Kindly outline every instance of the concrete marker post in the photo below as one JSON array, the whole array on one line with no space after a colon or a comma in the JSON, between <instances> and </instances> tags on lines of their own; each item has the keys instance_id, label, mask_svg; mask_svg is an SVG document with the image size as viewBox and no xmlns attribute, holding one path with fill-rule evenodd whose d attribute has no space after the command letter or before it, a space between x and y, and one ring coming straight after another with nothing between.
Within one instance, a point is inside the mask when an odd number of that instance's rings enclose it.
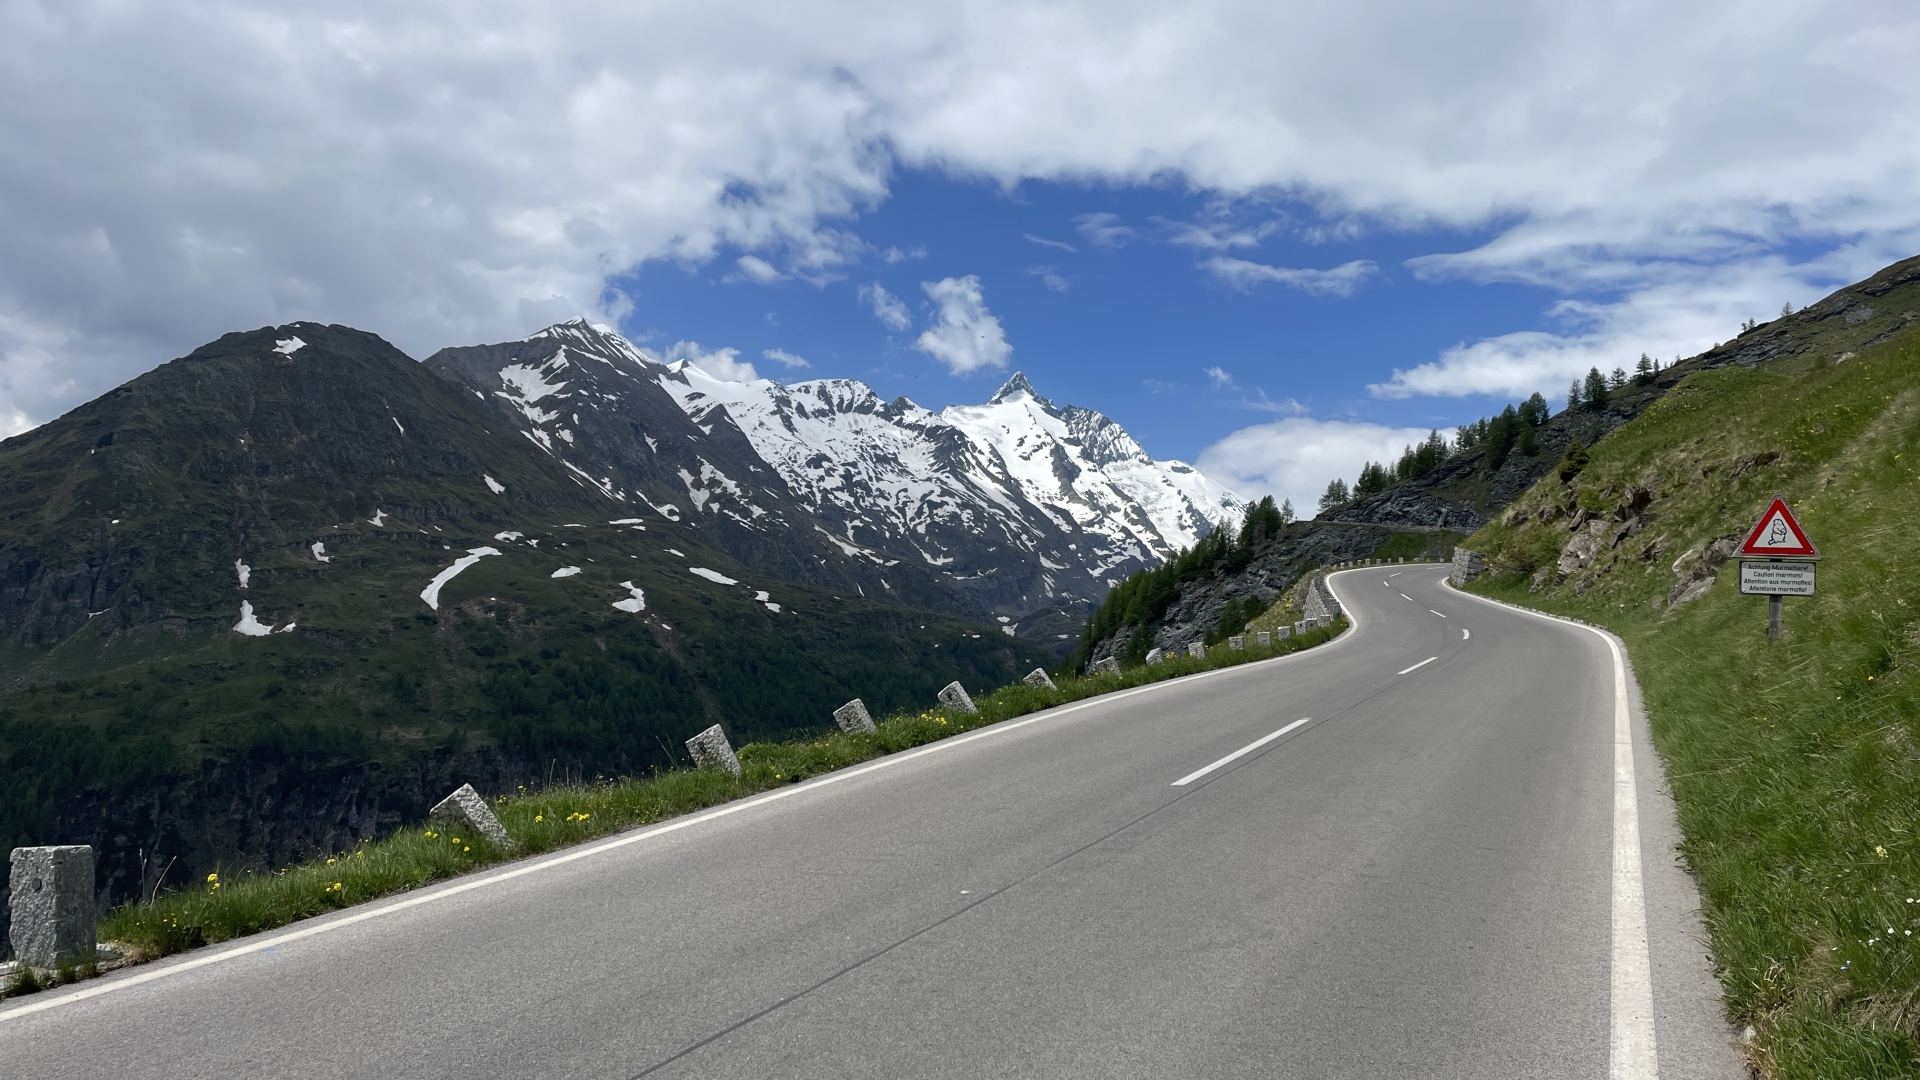
<instances>
[{"instance_id":1,"label":"concrete marker post","mask_svg":"<svg viewBox=\"0 0 1920 1080\"><path fill-rule=\"evenodd\" d=\"M842 731L849 734L870 734L876 732L877 728L862 699L856 697L833 711L833 718Z\"/></svg>"},{"instance_id":2,"label":"concrete marker post","mask_svg":"<svg viewBox=\"0 0 1920 1080\"><path fill-rule=\"evenodd\" d=\"M742 772L742 767L721 726L715 724L686 741L685 745L699 768L714 768L723 770L738 778Z\"/></svg>"},{"instance_id":3,"label":"concrete marker post","mask_svg":"<svg viewBox=\"0 0 1920 1080\"><path fill-rule=\"evenodd\" d=\"M945 707L956 712L971 714L979 712L960 682L956 680L945 687L938 693L938 701ZM1117 672L1117 661L1114 668Z\"/></svg>"},{"instance_id":4,"label":"concrete marker post","mask_svg":"<svg viewBox=\"0 0 1920 1080\"><path fill-rule=\"evenodd\" d=\"M428 816L429 822L448 832L465 832L468 836L478 835L483 836L502 852L511 852L516 846L483 797L469 784L464 784L433 807Z\"/></svg>"},{"instance_id":5,"label":"concrete marker post","mask_svg":"<svg viewBox=\"0 0 1920 1080\"><path fill-rule=\"evenodd\" d=\"M81 965L94 962L99 954L94 932L96 913L94 903L94 851L88 844L13 848L10 857L10 941L21 963L33 968L56 969L65 964Z\"/></svg>"}]
</instances>

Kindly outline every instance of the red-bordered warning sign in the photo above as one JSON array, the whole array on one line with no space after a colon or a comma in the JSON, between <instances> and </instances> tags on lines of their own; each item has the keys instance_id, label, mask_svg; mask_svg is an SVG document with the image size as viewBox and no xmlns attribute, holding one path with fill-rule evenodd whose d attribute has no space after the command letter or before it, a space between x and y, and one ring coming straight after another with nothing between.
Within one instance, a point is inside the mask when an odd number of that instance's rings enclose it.
<instances>
[{"instance_id":1,"label":"red-bordered warning sign","mask_svg":"<svg viewBox=\"0 0 1920 1080\"><path fill-rule=\"evenodd\" d=\"M1806 558L1819 556L1817 551L1782 498L1775 498L1759 519L1738 550L1737 556L1767 558Z\"/></svg>"}]
</instances>

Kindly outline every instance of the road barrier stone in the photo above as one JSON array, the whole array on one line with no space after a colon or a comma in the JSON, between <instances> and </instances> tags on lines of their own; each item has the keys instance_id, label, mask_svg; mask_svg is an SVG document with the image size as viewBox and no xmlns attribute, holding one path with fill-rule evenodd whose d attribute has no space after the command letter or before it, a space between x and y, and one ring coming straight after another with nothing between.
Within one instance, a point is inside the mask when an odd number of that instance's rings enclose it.
<instances>
[{"instance_id":1,"label":"road barrier stone","mask_svg":"<svg viewBox=\"0 0 1920 1080\"><path fill-rule=\"evenodd\" d=\"M945 707L956 712L973 714L979 711L961 684L956 680L939 691L938 700ZM1119 670L1115 661L1115 671Z\"/></svg>"},{"instance_id":2,"label":"road barrier stone","mask_svg":"<svg viewBox=\"0 0 1920 1080\"><path fill-rule=\"evenodd\" d=\"M833 711L833 718L842 731L851 734L874 733L877 729L868 709L861 698L855 698Z\"/></svg>"},{"instance_id":3,"label":"road barrier stone","mask_svg":"<svg viewBox=\"0 0 1920 1080\"><path fill-rule=\"evenodd\" d=\"M738 758L726 737L721 725L715 724L686 741L685 745L698 767L722 769L737 777L743 772Z\"/></svg>"},{"instance_id":4,"label":"road barrier stone","mask_svg":"<svg viewBox=\"0 0 1920 1080\"><path fill-rule=\"evenodd\" d=\"M485 801L470 784L463 784L433 808L428 815L429 822L444 831L456 834L481 835L502 851L512 851L515 845L497 817Z\"/></svg>"},{"instance_id":5,"label":"road barrier stone","mask_svg":"<svg viewBox=\"0 0 1920 1080\"><path fill-rule=\"evenodd\" d=\"M1057 686L1043 668L1036 668L1022 679L1023 683L1032 687L1051 690L1056 690Z\"/></svg>"},{"instance_id":6,"label":"road barrier stone","mask_svg":"<svg viewBox=\"0 0 1920 1080\"><path fill-rule=\"evenodd\" d=\"M98 955L94 930L96 915L94 900L94 850L87 844L13 848L10 858L10 939L17 958L33 968L54 969L66 964L93 963Z\"/></svg>"}]
</instances>

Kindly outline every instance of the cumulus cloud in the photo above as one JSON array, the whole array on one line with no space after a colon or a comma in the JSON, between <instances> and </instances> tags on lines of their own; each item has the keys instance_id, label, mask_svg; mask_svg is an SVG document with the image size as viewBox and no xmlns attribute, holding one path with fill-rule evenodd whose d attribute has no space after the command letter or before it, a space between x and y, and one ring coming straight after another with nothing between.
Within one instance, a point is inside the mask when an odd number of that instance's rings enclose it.
<instances>
[{"instance_id":1,"label":"cumulus cloud","mask_svg":"<svg viewBox=\"0 0 1920 1080\"><path fill-rule=\"evenodd\" d=\"M1204 372L1216 388L1223 388L1235 385L1233 376L1218 365L1212 365L1205 368Z\"/></svg>"},{"instance_id":2,"label":"cumulus cloud","mask_svg":"<svg viewBox=\"0 0 1920 1080\"><path fill-rule=\"evenodd\" d=\"M684 361L719 380L737 382L751 382L760 378L752 363L738 361L739 349L724 347L709 351L695 341L679 341L667 349L663 356L654 357L666 363Z\"/></svg>"},{"instance_id":3,"label":"cumulus cloud","mask_svg":"<svg viewBox=\"0 0 1920 1080\"><path fill-rule=\"evenodd\" d=\"M1215 256L1201 263L1202 268L1230 286L1244 291L1268 283L1299 289L1312 295L1350 296L1368 279L1378 274L1378 266L1370 260L1355 260L1328 270L1277 267L1228 256Z\"/></svg>"},{"instance_id":4,"label":"cumulus cloud","mask_svg":"<svg viewBox=\"0 0 1920 1080\"><path fill-rule=\"evenodd\" d=\"M877 319L892 330L904 332L911 324L911 316L904 303L879 284L875 283L861 288L858 295L861 301L869 305Z\"/></svg>"},{"instance_id":5,"label":"cumulus cloud","mask_svg":"<svg viewBox=\"0 0 1920 1080\"><path fill-rule=\"evenodd\" d=\"M1312 517L1328 481L1338 476L1351 484L1364 461L1396 461L1405 446L1425 440L1429 430L1337 420L1320 420L1307 417L1289 417L1235 431L1203 450L1196 466L1211 478L1248 498L1266 495L1290 499L1303 517Z\"/></svg>"},{"instance_id":6,"label":"cumulus cloud","mask_svg":"<svg viewBox=\"0 0 1920 1080\"><path fill-rule=\"evenodd\" d=\"M781 280L786 276L768 262L756 256L748 255L737 258L736 263L739 276L746 280L761 284L766 284Z\"/></svg>"},{"instance_id":7,"label":"cumulus cloud","mask_svg":"<svg viewBox=\"0 0 1920 1080\"><path fill-rule=\"evenodd\" d=\"M1496 224L1493 242L1450 256L1448 272L1616 283L1619 294L1658 291L1648 260L1720 266L1872 236L1916 237L1920 197L1920 8L1711 0L1650 14L1588 0L1532 5L1315 5L1196 0L1183 4L1010 0L911 6L852 0L786 8L739 0L620 5L568 0L519 7L416 0L302 6L255 0L0 5L0 418L43 419L229 329L308 318L363 325L421 356L444 345L513 337L541 326L554 297L605 322L630 309L612 282L647 259L703 260L745 252L808 282L841 276L859 248L851 229L902 168L937 168L1013 186L1031 177L1110 184L1171 183L1232 198L1278 190L1319 209L1327 234ZM1272 278L1250 263L1209 270L1235 282L1339 289L1357 281ZM1127 224L1095 215L1078 223L1089 244L1134 238Z\"/></svg>"},{"instance_id":8,"label":"cumulus cloud","mask_svg":"<svg viewBox=\"0 0 1920 1080\"><path fill-rule=\"evenodd\" d=\"M947 365L952 374L963 375L985 368L1005 368L1012 351L999 320L988 310L979 278L973 274L960 278L946 278L936 282L922 282L922 288L938 308L934 321L917 339L915 346Z\"/></svg>"},{"instance_id":9,"label":"cumulus cloud","mask_svg":"<svg viewBox=\"0 0 1920 1080\"><path fill-rule=\"evenodd\" d=\"M763 349L763 357L768 360L777 362L790 369L798 369L807 368L811 366L807 360L800 356L779 348Z\"/></svg>"},{"instance_id":10,"label":"cumulus cloud","mask_svg":"<svg viewBox=\"0 0 1920 1080\"><path fill-rule=\"evenodd\" d=\"M1548 313L1555 329L1515 332L1455 345L1430 362L1395 371L1389 380L1368 386L1375 397L1491 395L1518 398L1537 391L1554 398L1592 367L1632 369L1642 351L1664 359L1696 354L1729 337L1738 324L1748 319L1769 320L1785 302L1799 307L1920 247L1920 235L1877 237L1870 245L1850 245L1808 262L1794 263L1781 256L1760 256L1721 265L1658 259L1635 266L1630 277L1606 284L1630 286L1619 299L1602 302L1562 299ZM1415 260L1415 270L1430 278L1463 277L1486 280L1527 280L1573 288L1561 275L1585 276L1602 272L1594 266L1559 268L1539 265L1488 273L1479 259Z\"/></svg>"}]
</instances>

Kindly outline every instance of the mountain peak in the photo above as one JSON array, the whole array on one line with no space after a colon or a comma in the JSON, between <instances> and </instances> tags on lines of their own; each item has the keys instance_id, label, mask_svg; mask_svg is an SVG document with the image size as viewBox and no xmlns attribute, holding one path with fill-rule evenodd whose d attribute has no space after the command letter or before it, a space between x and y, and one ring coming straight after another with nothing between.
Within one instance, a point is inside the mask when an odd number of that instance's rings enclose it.
<instances>
[{"instance_id":1,"label":"mountain peak","mask_svg":"<svg viewBox=\"0 0 1920 1080\"><path fill-rule=\"evenodd\" d=\"M1016 371L989 400L988 404L1000 404L1023 394L1033 399L1044 407L1052 408L1052 402L1041 396L1023 373Z\"/></svg>"}]
</instances>

